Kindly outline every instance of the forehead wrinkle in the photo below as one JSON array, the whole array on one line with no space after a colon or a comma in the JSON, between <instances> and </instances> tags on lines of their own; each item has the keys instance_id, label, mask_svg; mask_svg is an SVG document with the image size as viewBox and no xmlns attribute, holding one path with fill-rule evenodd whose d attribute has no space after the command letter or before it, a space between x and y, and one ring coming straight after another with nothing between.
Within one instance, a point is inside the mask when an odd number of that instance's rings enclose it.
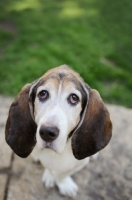
<instances>
[{"instance_id":1,"label":"forehead wrinkle","mask_svg":"<svg viewBox=\"0 0 132 200\"><path fill-rule=\"evenodd\" d=\"M71 83L73 87L77 90L81 91L80 82L76 79L72 77L68 76L69 77L65 77L63 80L63 85L65 88L65 85L70 85Z\"/></svg>"},{"instance_id":2,"label":"forehead wrinkle","mask_svg":"<svg viewBox=\"0 0 132 200\"><path fill-rule=\"evenodd\" d=\"M56 87L54 88L58 88L59 82L58 78L56 76L52 75L52 76L47 77L43 80L39 86L41 86L48 85L49 82L49 86L51 84L52 84Z\"/></svg>"},{"instance_id":3,"label":"forehead wrinkle","mask_svg":"<svg viewBox=\"0 0 132 200\"><path fill-rule=\"evenodd\" d=\"M55 74L51 74L49 75L51 76L47 77L47 81L46 82L54 80L54 83L57 93L58 96L61 94L63 82L66 76L66 74L64 73L59 73Z\"/></svg>"},{"instance_id":4,"label":"forehead wrinkle","mask_svg":"<svg viewBox=\"0 0 132 200\"><path fill-rule=\"evenodd\" d=\"M60 94L61 90L65 88L65 86L68 86L70 82L72 84L71 87L75 87L74 88L82 93L82 88L81 84L82 80L79 78L77 73L73 73L70 71L64 71L66 70L62 71L62 70L56 73L52 73L56 71L53 70L51 71L49 72L51 73L47 73L46 76L43 76L44 82L43 80L41 85L49 84L48 83L48 81L53 82L53 86L54 84L56 89L57 94Z\"/></svg>"}]
</instances>

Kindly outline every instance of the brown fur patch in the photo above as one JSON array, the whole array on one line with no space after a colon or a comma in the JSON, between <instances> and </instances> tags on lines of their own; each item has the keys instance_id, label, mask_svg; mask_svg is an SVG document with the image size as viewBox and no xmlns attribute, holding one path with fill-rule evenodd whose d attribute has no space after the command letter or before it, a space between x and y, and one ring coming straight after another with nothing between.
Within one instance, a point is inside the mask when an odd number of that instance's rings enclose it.
<instances>
[{"instance_id":1,"label":"brown fur patch","mask_svg":"<svg viewBox=\"0 0 132 200\"><path fill-rule=\"evenodd\" d=\"M74 156L78 159L84 159L84 158L92 155L104 148L109 142L111 138L112 134L112 126L107 108L105 106L97 91L93 90L90 90L90 95L88 104L85 116L83 121L81 125L73 134L72 143L72 147Z\"/></svg>"},{"instance_id":2,"label":"brown fur patch","mask_svg":"<svg viewBox=\"0 0 132 200\"><path fill-rule=\"evenodd\" d=\"M6 128L5 132L6 136L6 140L9 145L14 151L18 156L23 157L27 157L31 152L36 143L35 138L34 140L37 127L31 116L28 101L29 97L29 93L30 85L27 85L23 87L21 91L16 98L12 104L10 108L9 115L6 124Z\"/></svg>"}]
</instances>

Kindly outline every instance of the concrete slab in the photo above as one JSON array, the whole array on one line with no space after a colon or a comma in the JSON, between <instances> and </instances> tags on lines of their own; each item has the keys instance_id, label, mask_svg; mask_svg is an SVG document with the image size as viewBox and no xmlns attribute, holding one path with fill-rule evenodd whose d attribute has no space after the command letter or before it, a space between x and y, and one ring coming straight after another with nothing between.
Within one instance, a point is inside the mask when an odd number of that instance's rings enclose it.
<instances>
[{"instance_id":1,"label":"concrete slab","mask_svg":"<svg viewBox=\"0 0 132 200\"><path fill-rule=\"evenodd\" d=\"M6 186L8 177L6 174L0 174L0 200L4 200L6 190Z\"/></svg>"},{"instance_id":2,"label":"concrete slab","mask_svg":"<svg viewBox=\"0 0 132 200\"><path fill-rule=\"evenodd\" d=\"M6 144L5 139L5 126L6 120L8 113L9 107L12 101L12 99L11 98L7 98L2 96L0 96L0 148L1 146L0 151L0 200L4 200L5 196L6 189L7 187L9 174L9 170L11 162L12 152L8 145Z\"/></svg>"},{"instance_id":3,"label":"concrete slab","mask_svg":"<svg viewBox=\"0 0 132 200\"><path fill-rule=\"evenodd\" d=\"M111 118L113 123L113 136L111 141L109 145L105 149L100 152L100 155L97 161L89 163L83 170L73 176L74 179L79 186L79 191L76 200L81 200L79 199L88 200L132 200L132 143L131 145L132 137L132 110L121 107L107 105L111 114ZM61 199L69 200L69 198L60 196L58 192L57 188L51 189L45 189L41 182L41 178L43 171L43 167L39 164L33 163L31 157L29 157L26 159L22 159L16 156L15 157L13 162L12 171L12 175L10 181L8 193L7 200L54 200L63 200Z\"/></svg>"},{"instance_id":4,"label":"concrete slab","mask_svg":"<svg viewBox=\"0 0 132 200\"><path fill-rule=\"evenodd\" d=\"M12 101L12 99L10 98L5 97L1 96L0 97L0 148L1 146L0 151L0 169L4 168L8 168L10 165L12 152L8 145L6 144L5 139L5 125L8 113L9 107Z\"/></svg>"},{"instance_id":5,"label":"concrete slab","mask_svg":"<svg viewBox=\"0 0 132 200\"><path fill-rule=\"evenodd\" d=\"M81 171L73 176L73 178L79 186L79 191L76 200L81 200L79 199L88 200L132 200L132 147L131 143L132 139L132 109L127 109L123 107L108 105L108 106L113 124L113 135L112 139L110 143L105 149L100 152L100 155L97 161L91 163ZM61 199L69 200L69 198L60 196L57 187L49 190L44 188L43 184L41 182L41 178L44 168L39 164L33 163L31 157L29 157L26 159L22 159L17 156L12 160L12 151L8 146L5 141L5 137L4 130L9 107L13 99L0 96L0 151L0 200L55 200L63 200ZM4 194L7 189L7 196ZM11 159L12 161L12 166L11 165Z\"/></svg>"}]
</instances>

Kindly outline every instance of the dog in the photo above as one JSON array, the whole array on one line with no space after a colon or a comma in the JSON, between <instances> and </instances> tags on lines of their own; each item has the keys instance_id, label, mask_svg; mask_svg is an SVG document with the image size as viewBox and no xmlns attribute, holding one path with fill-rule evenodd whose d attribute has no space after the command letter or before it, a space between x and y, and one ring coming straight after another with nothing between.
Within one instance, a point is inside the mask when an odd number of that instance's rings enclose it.
<instances>
[{"instance_id":1,"label":"dog","mask_svg":"<svg viewBox=\"0 0 132 200\"><path fill-rule=\"evenodd\" d=\"M77 72L74 71L66 65L63 65L56 68L51 69L44 74L44 75L30 84L25 85L15 99L10 108L5 130L5 137L8 144L17 155L23 158L27 157L32 152L33 159L41 162L45 169L42 177L42 181L45 185L46 188L52 188L55 184L58 187L60 194L74 198L77 193L78 187L71 177L71 175L80 170L89 163L89 159L92 155L96 157L97 153L109 143L112 135L112 125L109 113L97 90L91 88L84 81Z\"/></svg>"}]
</instances>

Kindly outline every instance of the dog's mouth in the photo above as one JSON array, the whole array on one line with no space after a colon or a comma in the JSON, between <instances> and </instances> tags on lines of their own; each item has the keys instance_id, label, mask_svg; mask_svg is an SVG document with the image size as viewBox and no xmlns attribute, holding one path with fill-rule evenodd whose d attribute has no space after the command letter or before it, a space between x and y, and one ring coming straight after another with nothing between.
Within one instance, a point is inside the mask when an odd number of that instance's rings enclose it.
<instances>
[{"instance_id":1,"label":"dog's mouth","mask_svg":"<svg viewBox=\"0 0 132 200\"><path fill-rule=\"evenodd\" d=\"M49 149L53 150L55 153L56 151L54 148L53 144L48 142L43 141L42 145L41 143L41 148L39 145L39 148L40 150Z\"/></svg>"},{"instance_id":2,"label":"dog's mouth","mask_svg":"<svg viewBox=\"0 0 132 200\"><path fill-rule=\"evenodd\" d=\"M48 143L44 141L43 142L40 148L42 150L46 148L47 149L51 149L51 145L52 147L51 143Z\"/></svg>"},{"instance_id":3,"label":"dog's mouth","mask_svg":"<svg viewBox=\"0 0 132 200\"><path fill-rule=\"evenodd\" d=\"M44 148L49 149L51 149L51 143L47 143Z\"/></svg>"},{"instance_id":4,"label":"dog's mouth","mask_svg":"<svg viewBox=\"0 0 132 200\"><path fill-rule=\"evenodd\" d=\"M42 151L47 150L53 151L58 154L60 154L64 151L66 144L67 141L63 139L62 141L62 139L56 140L58 139L51 141L45 141L45 140L41 138L39 134L37 134L36 138L38 150Z\"/></svg>"}]
</instances>

